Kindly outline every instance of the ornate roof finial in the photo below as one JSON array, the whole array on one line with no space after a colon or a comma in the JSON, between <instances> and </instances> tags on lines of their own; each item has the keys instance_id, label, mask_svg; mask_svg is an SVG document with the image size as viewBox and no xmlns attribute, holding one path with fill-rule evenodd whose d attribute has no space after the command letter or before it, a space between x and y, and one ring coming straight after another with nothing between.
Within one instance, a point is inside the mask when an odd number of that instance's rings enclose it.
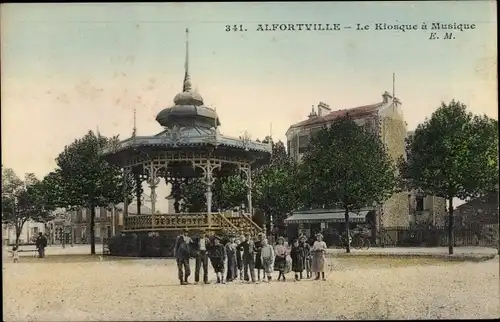
<instances>
[{"instance_id":1,"label":"ornate roof finial","mask_svg":"<svg viewBox=\"0 0 500 322\"><path fill-rule=\"evenodd\" d=\"M191 85L189 73L189 65L188 67L189 61L189 37L188 39L189 33L188 28L186 28L186 49L185 68L185 74L183 86L183 92L187 92L191 91Z\"/></svg>"},{"instance_id":2,"label":"ornate roof finial","mask_svg":"<svg viewBox=\"0 0 500 322\"><path fill-rule=\"evenodd\" d=\"M136 108L134 108L133 123L133 128L132 137L135 138L136 136Z\"/></svg>"}]
</instances>

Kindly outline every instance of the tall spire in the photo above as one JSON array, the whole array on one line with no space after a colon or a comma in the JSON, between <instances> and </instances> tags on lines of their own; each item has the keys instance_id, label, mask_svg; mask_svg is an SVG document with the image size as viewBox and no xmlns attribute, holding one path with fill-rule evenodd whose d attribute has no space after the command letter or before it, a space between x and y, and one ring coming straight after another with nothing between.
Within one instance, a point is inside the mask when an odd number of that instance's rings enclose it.
<instances>
[{"instance_id":1,"label":"tall spire","mask_svg":"<svg viewBox=\"0 0 500 322\"><path fill-rule=\"evenodd\" d=\"M188 67L189 61L189 32L187 27L186 30L186 49L185 68L185 74L183 86L183 92L187 92L191 91L191 85L189 73L189 65Z\"/></svg>"}]
</instances>

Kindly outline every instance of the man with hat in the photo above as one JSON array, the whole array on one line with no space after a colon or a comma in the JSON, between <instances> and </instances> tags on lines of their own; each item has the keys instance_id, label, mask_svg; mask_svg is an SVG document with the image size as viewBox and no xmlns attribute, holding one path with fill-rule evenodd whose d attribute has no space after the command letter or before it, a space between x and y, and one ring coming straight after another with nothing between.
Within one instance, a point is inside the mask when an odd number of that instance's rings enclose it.
<instances>
[{"instance_id":1,"label":"man with hat","mask_svg":"<svg viewBox=\"0 0 500 322\"><path fill-rule=\"evenodd\" d=\"M244 273L244 280L249 281L251 277L252 283L255 283L255 260L254 245L251 239L250 234L246 233L245 235L241 237L241 243L239 244L237 249L242 252L242 258ZM249 275L250 272L250 277Z\"/></svg>"},{"instance_id":2,"label":"man with hat","mask_svg":"<svg viewBox=\"0 0 500 322\"><path fill-rule=\"evenodd\" d=\"M188 235L188 228L183 229L183 234L177 237L176 242L174 248L174 256L176 259L178 271L178 276L181 285L188 285L188 278L190 275L190 266L189 259L191 254L190 251L190 245L192 242L191 238Z\"/></svg>"},{"instance_id":3,"label":"man with hat","mask_svg":"<svg viewBox=\"0 0 500 322\"><path fill-rule=\"evenodd\" d=\"M203 280L205 284L208 284L208 249L211 243L209 238L206 236L206 232L202 229L199 234L199 237L194 240L192 244L196 247L195 276L195 282L197 283L199 282L200 268L203 267Z\"/></svg>"}]
</instances>

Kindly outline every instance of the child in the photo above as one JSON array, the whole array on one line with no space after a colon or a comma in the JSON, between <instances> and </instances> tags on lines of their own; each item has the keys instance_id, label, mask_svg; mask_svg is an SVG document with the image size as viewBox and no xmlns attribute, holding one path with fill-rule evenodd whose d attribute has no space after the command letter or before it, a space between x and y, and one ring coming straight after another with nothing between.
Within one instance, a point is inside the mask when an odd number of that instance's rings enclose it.
<instances>
[{"instance_id":1,"label":"child","mask_svg":"<svg viewBox=\"0 0 500 322\"><path fill-rule=\"evenodd\" d=\"M264 270L264 274L268 275L267 276L267 281L271 281L272 277L272 273L274 269L274 262L275 256L273 246L269 245L267 239L263 238L265 239L262 239L262 243L260 255L260 259Z\"/></svg>"},{"instance_id":2,"label":"child","mask_svg":"<svg viewBox=\"0 0 500 322\"><path fill-rule=\"evenodd\" d=\"M295 275L295 280L298 281L303 278L302 277L302 273L304 269L305 260L304 255L304 253L299 245L299 242L297 238L293 243L290 255L292 259L292 270L294 271ZM299 276L300 273L300 278Z\"/></svg>"},{"instance_id":3,"label":"child","mask_svg":"<svg viewBox=\"0 0 500 322\"><path fill-rule=\"evenodd\" d=\"M279 236L277 244L274 248L275 258L275 270L279 272L278 281L283 277L283 281L287 281L284 273L285 271L286 260L287 250L284 244L284 238Z\"/></svg>"},{"instance_id":4,"label":"child","mask_svg":"<svg viewBox=\"0 0 500 322\"><path fill-rule=\"evenodd\" d=\"M14 263L18 263L19 259L18 247L17 246L13 246L11 253L12 253L13 261Z\"/></svg>"},{"instance_id":5,"label":"child","mask_svg":"<svg viewBox=\"0 0 500 322\"><path fill-rule=\"evenodd\" d=\"M307 242L307 237L304 235L302 235L299 242L299 249L302 254L302 258L304 262L303 266L306 271L306 276L308 279L311 278L312 273L311 272L311 264L312 258L310 250L310 246ZM302 272L300 272L300 278L302 278Z\"/></svg>"},{"instance_id":6,"label":"child","mask_svg":"<svg viewBox=\"0 0 500 322\"><path fill-rule=\"evenodd\" d=\"M226 248L220 243L220 239L217 235L214 238L214 244L211 250L211 254L209 256L213 267L217 277L217 283L221 283L224 284L224 276L223 276L225 260L227 259Z\"/></svg>"}]
</instances>

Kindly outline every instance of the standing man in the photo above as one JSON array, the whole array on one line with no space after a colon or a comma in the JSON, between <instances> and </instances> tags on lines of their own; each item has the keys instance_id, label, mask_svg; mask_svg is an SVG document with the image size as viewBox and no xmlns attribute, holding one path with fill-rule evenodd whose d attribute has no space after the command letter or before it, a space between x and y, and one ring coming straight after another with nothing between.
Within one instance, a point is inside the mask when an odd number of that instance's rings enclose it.
<instances>
[{"instance_id":1,"label":"standing man","mask_svg":"<svg viewBox=\"0 0 500 322\"><path fill-rule=\"evenodd\" d=\"M188 228L183 229L183 234L177 237L176 242L174 248L174 256L176 259L178 271L178 276L181 285L188 285L188 278L190 275L190 266L189 262L190 254L190 245L192 241L188 235Z\"/></svg>"},{"instance_id":2,"label":"standing man","mask_svg":"<svg viewBox=\"0 0 500 322\"><path fill-rule=\"evenodd\" d=\"M210 241L206 234L204 230L201 230L198 238L195 239L194 244L196 248L195 274L195 282L197 283L199 282L200 268L203 267L203 280L205 284L208 284L208 256L207 251L210 245Z\"/></svg>"},{"instance_id":3,"label":"standing man","mask_svg":"<svg viewBox=\"0 0 500 322\"><path fill-rule=\"evenodd\" d=\"M242 252L242 257L244 273L244 280L248 282L251 278L252 283L255 283L255 259L254 246L253 242L250 238L250 234L246 234L246 235L241 237L241 243L239 244L237 249ZM250 276L248 275L250 270Z\"/></svg>"},{"instance_id":4,"label":"standing man","mask_svg":"<svg viewBox=\"0 0 500 322\"><path fill-rule=\"evenodd\" d=\"M39 235L36 240L36 247L38 251L39 257L40 258L44 258L45 256L45 249L47 246L47 239L43 234L42 232L39 232Z\"/></svg>"}]
</instances>

